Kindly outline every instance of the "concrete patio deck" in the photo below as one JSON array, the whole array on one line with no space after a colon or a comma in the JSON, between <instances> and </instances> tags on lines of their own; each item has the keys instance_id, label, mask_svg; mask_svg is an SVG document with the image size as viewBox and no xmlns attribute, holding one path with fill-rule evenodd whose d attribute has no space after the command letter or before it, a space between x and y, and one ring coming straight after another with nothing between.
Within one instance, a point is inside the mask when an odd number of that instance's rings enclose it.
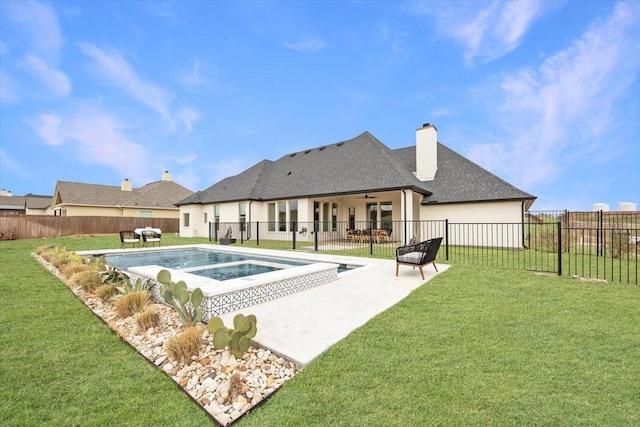
<instances>
[{"instance_id":1,"label":"concrete patio deck","mask_svg":"<svg viewBox=\"0 0 640 427\"><path fill-rule=\"evenodd\" d=\"M396 261L366 258L344 257L333 257L325 254L326 261L346 262L354 264L366 262L366 267L343 273L337 281L244 309L221 316L226 324L232 324L233 316L238 313L256 315L258 328L255 342L301 365L306 365L323 352L375 316L402 300L413 290L423 285L438 274L432 266L424 267L425 281L421 277L419 271L406 266L400 266L399 275L395 277ZM437 267L440 273L448 269L448 265L438 263Z\"/></svg>"}]
</instances>

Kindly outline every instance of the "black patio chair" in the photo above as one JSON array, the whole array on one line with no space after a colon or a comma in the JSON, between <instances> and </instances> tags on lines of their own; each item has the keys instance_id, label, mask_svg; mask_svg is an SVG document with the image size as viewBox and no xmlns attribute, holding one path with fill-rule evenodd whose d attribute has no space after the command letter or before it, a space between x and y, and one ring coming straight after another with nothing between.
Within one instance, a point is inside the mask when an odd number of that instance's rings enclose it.
<instances>
[{"instance_id":1,"label":"black patio chair","mask_svg":"<svg viewBox=\"0 0 640 427\"><path fill-rule=\"evenodd\" d=\"M120 234L121 248L125 248L126 244L130 244L133 246L131 247L139 246L140 242L140 235L136 233L133 231L120 231L119 234Z\"/></svg>"},{"instance_id":2,"label":"black patio chair","mask_svg":"<svg viewBox=\"0 0 640 427\"><path fill-rule=\"evenodd\" d=\"M142 230L141 232L143 240L143 247L147 246L150 243L153 247L157 243L159 247L161 239L161 234L155 231L151 230Z\"/></svg>"},{"instance_id":3,"label":"black patio chair","mask_svg":"<svg viewBox=\"0 0 640 427\"><path fill-rule=\"evenodd\" d=\"M435 263L435 259L443 238L441 237L428 240L412 245L401 246L396 249L396 276L398 276L399 266L402 265L408 265L414 268L418 266L423 280L425 279L422 267L426 266L424 265L433 264L435 270L438 271Z\"/></svg>"}]
</instances>

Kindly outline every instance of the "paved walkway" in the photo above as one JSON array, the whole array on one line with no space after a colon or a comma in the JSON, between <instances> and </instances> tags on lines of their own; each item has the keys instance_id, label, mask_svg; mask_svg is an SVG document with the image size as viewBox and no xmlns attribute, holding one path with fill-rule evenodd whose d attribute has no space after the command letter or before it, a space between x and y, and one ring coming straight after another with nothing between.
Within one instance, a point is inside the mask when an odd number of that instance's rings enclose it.
<instances>
[{"instance_id":1,"label":"paved walkway","mask_svg":"<svg viewBox=\"0 0 640 427\"><path fill-rule=\"evenodd\" d=\"M424 284L419 272L407 266L400 266L399 276L395 277L395 261L389 260L337 257L342 262L350 261L355 264L364 260L370 265L344 274L337 281L238 311L245 315L256 314L257 320L258 332L254 340L261 345L299 364L306 365L331 346L368 321L406 297L410 292ZM423 268L427 282L438 274L432 266ZM237 312L222 315L225 324L232 324L233 317ZM439 272L447 271L448 265L437 264ZM326 255L327 261L333 257Z\"/></svg>"}]
</instances>

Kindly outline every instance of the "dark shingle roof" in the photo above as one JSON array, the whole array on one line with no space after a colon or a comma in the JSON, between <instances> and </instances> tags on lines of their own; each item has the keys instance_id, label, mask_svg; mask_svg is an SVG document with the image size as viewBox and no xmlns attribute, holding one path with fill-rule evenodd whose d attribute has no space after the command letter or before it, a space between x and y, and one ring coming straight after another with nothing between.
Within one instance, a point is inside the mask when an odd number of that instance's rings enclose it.
<instances>
[{"instance_id":1,"label":"dark shingle roof","mask_svg":"<svg viewBox=\"0 0 640 427\"><path fill-rule=\"evenodd\" d=\"M534 199L535 197L517 188L442 144L438 142L438 168L434 180L427 183L433 194L425 197L421 203L448 203L499 200L514 200ZM416 146L394 150L405 166L412 170L416 170Z\"/></svg>"},{"instance_id":2,"label":"dark shingle roof","mask_svg":"<svg viewBox=\"0 0 640 427\"><path fill-rule=\"evenodd\" d=\"M56 187L57 204L96 206L114 206L146 208L175 208L175 203L192 194L192 191L172 181L159 181L147 184L139 188L135 188L130 191L122 191L120 186L113 186L62 181L58 181Z\"/></svg>"},{"instance_id":3,"label":"dark shingle roof","mask_svg":"<svg viewBox=\"0 0 640 427\"><path fill-rule=\"evenodd\" d=\"M226 178L202 191L196 193L177 203L177 205L215 203L243 200L271 200L343 194L354 194L408 188L426 196L423 202L436 200L441 203L487 200L522 199L534 197L521 191L441 144L438 145L438 170L434 181L419 181L413 173L416 169L415 146L395 150L391 150L371 134L366 131L352 139L286 155L275 161L264 160L238 175Z\"/></svg>"}]
</instances>

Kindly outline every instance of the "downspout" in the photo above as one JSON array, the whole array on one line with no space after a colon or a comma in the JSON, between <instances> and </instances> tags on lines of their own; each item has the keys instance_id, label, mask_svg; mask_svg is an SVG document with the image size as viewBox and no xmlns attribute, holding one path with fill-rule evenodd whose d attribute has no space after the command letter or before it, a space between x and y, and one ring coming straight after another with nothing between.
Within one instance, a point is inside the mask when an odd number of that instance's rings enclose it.
<instances>
[{"instance_id":1,"label":"downspout","mask_svg":"<svg viewBox=\"0 0 640 427\"><path fill-rule=\"evenodd\" d=\"M248 214L248 220L247 235L247 239L248 241L251 237L251 206L253 202L253 200L251 200L249 201Z\"/></svg>"},{"instance_id":2,"label":"downspout","mask_svg":"<svg viewBox=\"0 0 640 427\"><path fill-rule=\"evenodd\" d=\"M403 194L404 217L403 223L404 225L404 237L403 244L406 244L407 240L407 211L406 198L406 194L405 189L401 189L401 190Z\"/></svg>"}]
</instances>

